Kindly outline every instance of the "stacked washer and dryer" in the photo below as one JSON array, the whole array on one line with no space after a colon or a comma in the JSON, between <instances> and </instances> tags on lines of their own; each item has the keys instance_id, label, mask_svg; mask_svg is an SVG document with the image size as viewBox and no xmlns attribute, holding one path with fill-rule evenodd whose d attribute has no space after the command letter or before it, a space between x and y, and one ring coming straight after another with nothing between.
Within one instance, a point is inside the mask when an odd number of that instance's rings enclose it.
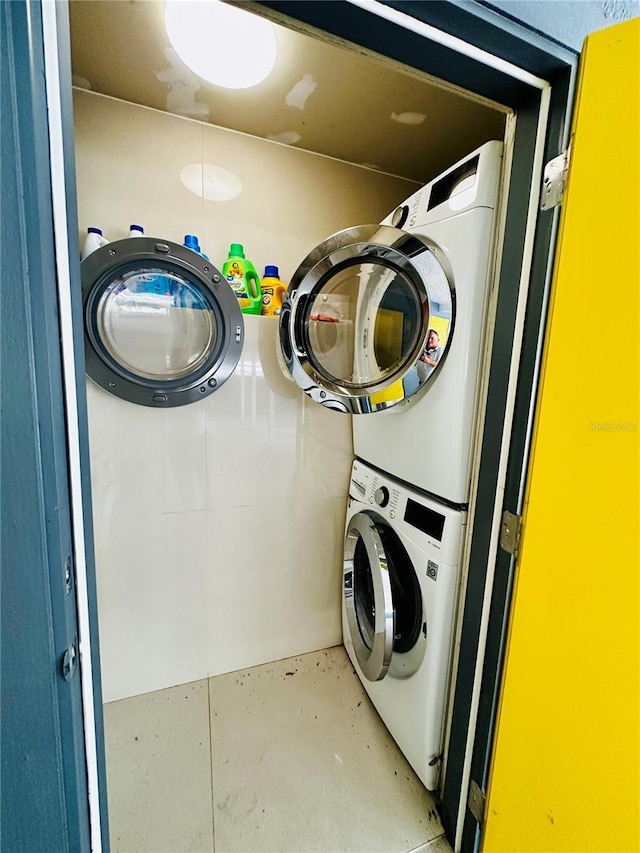
<instances>
[{"instance_id":1,"label":"stacked washer and dryer","mask_svg":"<svg viewBox=\"0 0 640 853\"><path fill-rule=\"evenodd\" d=\"M496 208L501 169L502 143L491 141L410 197L383 224L401 228L427 245L429 263L419 265L430 297L427 344L439 343L425 380L414 395L404 396L412 375L405 376L400 399L372 417L353 417L354 455L346 520L343 598L343 635L345 648L377 711L422 782L430 791L438 788L442 759L445 719L452 664L452 646L461 579L460 567L469 504L473 437L476 423ZM412 368L414 384L421 385L419 363ZM434 329L440 340L429 340L429 329Z\"/></svg>"}]
</instances>

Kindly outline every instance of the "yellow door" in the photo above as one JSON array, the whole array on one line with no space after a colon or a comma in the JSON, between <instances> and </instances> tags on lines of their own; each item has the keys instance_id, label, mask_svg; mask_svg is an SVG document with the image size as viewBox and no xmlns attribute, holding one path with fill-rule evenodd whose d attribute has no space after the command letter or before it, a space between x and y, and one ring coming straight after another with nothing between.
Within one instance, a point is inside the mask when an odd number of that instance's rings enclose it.
<instances>
[{"instance_id":1,"label":"yellow door","mask_svg":"<svg viewBox=\"0 0 640 853\"><path fill-rule=\"evenodd\" d=\"M485 816L483 853L606 853L640 851L639 658L639 414L640 170L640 18L591 35L584 46L574 126L568 189L564 200L525 508L523 537L516 572L516 585Z\"/></svg>"}]
</instances>

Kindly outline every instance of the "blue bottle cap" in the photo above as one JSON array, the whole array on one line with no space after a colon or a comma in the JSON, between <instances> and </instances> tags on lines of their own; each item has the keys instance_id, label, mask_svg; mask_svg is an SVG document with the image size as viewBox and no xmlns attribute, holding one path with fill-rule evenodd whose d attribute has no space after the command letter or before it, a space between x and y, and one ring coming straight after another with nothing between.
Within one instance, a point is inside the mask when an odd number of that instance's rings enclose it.
<instances>
[{"instance_id":1,"label":"blue bottle cap","mask_svg":"<svg viewBox=\"0 0 640 853\"><path fill-rule=\"evenodd\" d=\"M279 270L277 266L271 265L267 265L265 268L264 278L268 277L279 278Z\"/></svg>"},{"instance_id":2,"label":"blue bottle cap","mask_svg":"<svg viewBox=\"0 0 640 853\"><path fill-rule=\"evenodd\" d=\"M96 227L89 227L87 230L88 233L95 233L102 236L103 233L101 229Z\"/></svg>"},{"instance_id":3,"label":"blue bottle cap","mask_svg":"<svg viewBox=\"0 0 640 853\"><path fill-rule=\"evenodd\" d=\"M144 229L141 225L135 224L131 224L130 227L130 231L133 230L139 230L139 231L144 233Z\"/></svg>"},{"instance_id":4,"label":"blue bottle cap","mask_svg":"<svg viewBox=\"0 0 640 853\"><path fill-rule=\"evenodd\" d=\"M185 235L184 242L184 246L199 252L200 248L197 236L195 235Z\"/></svg>"}]
</instances>

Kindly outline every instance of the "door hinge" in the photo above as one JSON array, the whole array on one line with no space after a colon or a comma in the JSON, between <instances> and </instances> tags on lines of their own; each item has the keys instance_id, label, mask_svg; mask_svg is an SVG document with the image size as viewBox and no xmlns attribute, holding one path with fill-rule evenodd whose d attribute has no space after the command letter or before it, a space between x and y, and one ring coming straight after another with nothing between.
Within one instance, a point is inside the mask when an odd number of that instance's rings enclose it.
<instances>
[{"instance_id":1,"label":"door hinge","mask_svg":"<svg viewBox=\"0 0 640 853\"><path fill-rule=\"evenodd\" d=\"M64 575L65 591L68 596L71 592L73 587L74 581L73 564L71 556L67 556L65 562L64 571Z\"/></svg>"},{"instance_id":2,"label":"door hinge","mask_svg":"<svg viewBox=\"0 0 640 853\"><path fill-rule=\"evenodd\" d=\"M77 637L74 637L74 641L65 651L62 658L62 674L66 682L71 681L76 671L78 662L77 643Z\"/></svg>"},{"instance_id":3,"label":"door hinge","mask_svg":"<svg viewBox=\"0 0 640 853\"><path fill-rule=\"evenodd\" d=\"M469 786L468 803L468 807L476 821L480 826L483 823L486 799L485 794L476 781L472 779Z\"/></svg>"},{"instance_id":4,"label":"door hinge","mask_svg":"<svg viewBox=\"0 0 640 853\"><path fill-rule=\"evenodd\" d=\"M502 549L513 556L517 556L522 530L522 517L505 509L502 516L500 535L500 545Z\"/></svg>"},{"instance_id":5,"label":"door hinge","mask_svg":"<svg viewBox=\"0 0 640 853\"><path fill-rule=\"evenodd\" d=\"M571 146L569 145L566 149L546 164L544 168L542 192L541 196L540 209L544 211L554 208L561 204L568 174L570 159Z\"/></svg>"}]
</instances>

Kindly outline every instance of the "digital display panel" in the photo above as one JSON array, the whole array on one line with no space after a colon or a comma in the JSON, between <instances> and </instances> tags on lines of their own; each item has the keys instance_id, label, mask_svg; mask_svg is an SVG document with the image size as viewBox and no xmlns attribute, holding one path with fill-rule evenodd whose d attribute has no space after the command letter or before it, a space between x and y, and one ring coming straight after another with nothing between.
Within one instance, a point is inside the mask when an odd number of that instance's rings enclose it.
<instances>
[{"instance_id":1,"label":"digital display panel","mask_svg":"<svg viewBox=\"0 0 640 853\"><path fill-rule=\"evenodd\" d=\"M479 156L463 163L439 181L433 184L429 198L427 210L430 210L439 205L450 198L457 187L464 181L466 186L469 182L473 183L477 174L477 169L479 162Z\"/></svg>"},{"instance_id":2,"label":"digital display panel","mask_svg":"<svg viewBox=\"0 0 640 853\"><path fill-rule=\"evenodd\" d=\"M445 516L429 508L408 498L404 518L407 523L427 534L438 541L442 541L443 532L445 521Z\"/></svg>"}]
</instances>

